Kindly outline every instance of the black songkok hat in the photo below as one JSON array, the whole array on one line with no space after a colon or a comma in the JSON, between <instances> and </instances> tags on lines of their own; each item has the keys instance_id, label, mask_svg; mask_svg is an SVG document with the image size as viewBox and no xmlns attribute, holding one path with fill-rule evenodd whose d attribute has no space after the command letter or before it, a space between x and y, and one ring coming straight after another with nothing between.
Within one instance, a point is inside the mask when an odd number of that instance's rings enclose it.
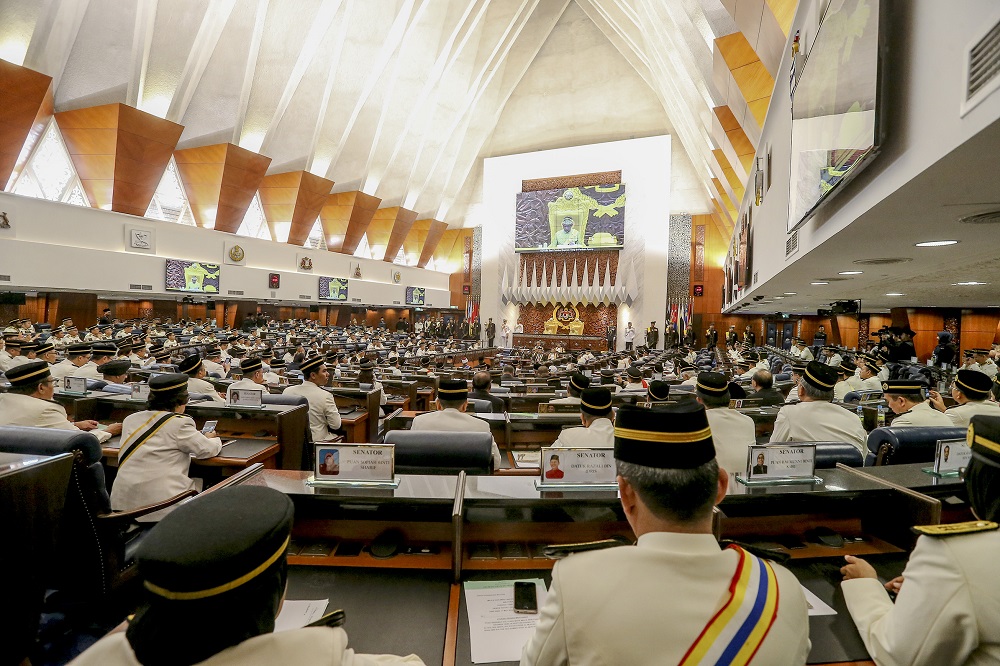
<instances>
[{"instance_id":1,"label":"black songkok hat","mask_svg":"<svg viewBox=\"0 0 1000 666\"><path fill-rule=\"evenodd\" d=\"M131 366L131 362L127 359L117 359L100 365L97 369L102 375L115 376L123 375L127 373Z\"/></svg>"},{"instance_id":2,"label":"black songkok hat","mask_svg":"<svg viewBox=\"0 0 1000 666\"><path fill-rule=\"evenodd\" d=\"M456 379L446 380L442 379L439 383L438 392L439 399L447 401L463 401L468 399L468 385L466 381Z\"/></svg>"},{"instance_id":3,"label":"black songkok hat","mask_svg":"<svg viewBox=\"0 0 1000 666\"><path fill-rule=\"evenodd\" d=\"M976 415L971 418L967 434L967 442L972 451L974 458L984 458L995 467L1000 467L1000 417L980 415Z\"/></svg>"},{"instance_id":4,"label":"black songkok hat","mask_svg":"<svg viewBox=\"0 0 1000 666\"><path fill-rule=\"evenodd\" d=\"M891 380L881 383L883 393L910 396L914 398L922 399L922 392L925 387L925 383L918 380Z\"/></svg>"},{"instance_id":5,"label":"black songkok hat","mask_svg":"<svg viewBox=\"0 0 1000 666\"><path fill-rule=\"evenodd\" d=\"M705 408L693 400L680 403L667 403L652 410L626 405L618 410L615 426L615 458L620 461L647 467L665 469L691 469L699 467L715 458L715 450Z\"/></svg>"},{"instance_id":6,"label":"black songkok hat","mask_svg":"<svg viewBox=\"0 0 1000 666\"><path fill-rule=\"evenodd\" d=\"M572 387L581 392L589 387L591 382L590 378L583 374L575 371L571 376L569 382Z\"/></svg>"},{"instance_id":7,"label":"black songkok hat","mask_svg":"<svg viewBox=\"0 0 1000 666\"><path fill-rule=\"evenodd\" d=\"M177 366L178 371L190 375L196 373L199 368L203 365L202 360L198 354L191 354L180 361Z\"/></svg>"},{"instance_id":8,"label":"black songkok hat","mask_svg":"<svg viewBox=\"0 0 1000 666\"><path fill-rule=\"evenodd\" d=\"M98 343L93 345L93 354L96 356L114 356L117 352L117 348L114 344L108 343Z\"/></svg>"},{"instance_id":9,"label":"black songkok hat","mask_svg":"<svg viewBox=\"0 0 1000 666\"><path fill-rule=\"evenodd\" d=\"M974 370L963 369L958 371L955 383L966 396L972 400L985 400L989 395L992 383L991 378L983 372Z\"/></svg>"},{"instance_id":10,"label":"black songkok hat","mask_svg":"<svg viewBox=\"0 0 1000 666\"><path fill-rule=\"evenodd\" d=\"M629 378L634 379L641 379L642 375L642 371L640 367L636 365L630 365L626 371Z\"/></svg>"},{"instance_id":11,"label":"black songkok hat","mask_svg":"<svg viewBox=\"0 0 1000 666\"><path fill-rule=\"evenodd\" d=\"M5 375L11 386L16 388L39 382L51 376L48 362L40 360L21 364L7 370Z\"/></svg>"},{"instance_id":12,"label":"black songkok hat","mask_svg":"<svg viewBox=\"0 0 1000 666\"><path fill-rule=\"evenodd\" d=\"M806 367L803 376L804 381L820 391L829 391L833 389L837 382L837 373L836 369L823 363L815 361L810 361Z\"/></svg>"},{"instance_id":13,"label":"black songkok hat","mask_svg":"<svg viewBox=\"0 0 1000 666\"><path fill-rule=\"evenodd\" d=\"M651 401L656 402L663 402L667 400L669 395L670 384L664 381L657 380L650 382L647 391L648 395Z\"/></svg>"},{"instance_id":14,"label":"black songkok hat","mask_svg":"<svg viewBox=\"0 0 1000 666\"><path fill-rule=\"evenodd\" d=\"M20 346L22 353L30 353L35 352L38 346L38 343L34 341L23 341Z\"/></svg>"},{"instance_id":15,"label":"black songkok hat","mask_svg":"<svg viewBox=\"0 0 1000 666\"><path fill-rule=\"evenodd\" d=\"M270 364L272 370L278 369L282 369L286 367L286 364L283 358L274 358Z\"/></svg>"},{"instance_id":16,"label":"black songkok hat","mask_svg":"<svg viewBox=\"0 0 1000 666\"><path fill-rule=\"evenodd\" d=\"M240 363L241 374L248 375L262 369L262 360L256 357L254 358L249 358Z\"/></svg>"},{"instance_id":17,"label":"black songkok hat","mask_svg":"<svg viewBox=\"0 0 1000 666\"><path fill-rule=\"evenodd\" d=\"M77 356L91 354L92 352L92 346L88 343L81 343L67 346L67 356Z\"/></svg>"},{"instance_id":18,"label":"black songkok hat","mask_svg":"<svg viewBox=\"0 0 1000 666\"><path fill-rule=\"evenodd\" d=\"M188 381L188 375L177 373L165 373L151 378L148 382L151 394L154 394L159 397L166 397L183 392L187 391Z\"/></svg>"},{"instance_id":19,"label":"black songkok hat","mask_svg":"<svg viewBox=\"0 0 1000 666\"><path fill-rule=\"evenodd\" d=\"M37 343L35 350L36 356L40 356L51 351L54 351L55 348L53 343L47 341L43 343Z\"/></svg>"},{"instance_id":20,"label":"black songkok hat","mask_svg":"<svg viewBox=\"0 0 1000 666\"><path fill-rule=\"evenodd\" d=\"M318 369L320 365L324 364L326 361L326 356L315 356L302 362L299 367L299 370L306 376Z\"/></svg>"},{"instance_id":21,"label":"black songkok hat","mask_svg":"<svg viewBox=\"0 0 1000 666\"><path fill-rule=\"evenodd\" d=\"M729 383L723 374L715 372L703 372L698 375L696 387L696 393L704 397L723 399L729 397Z\"/></svg>"},{"instance_id":22,"label":"black songkok hat","mask_svg":"<svg viewBox=\"0 0 1000 666\"><path fill-rule=\"evenodd\" d=\"M612 397L609 389L600 387L586 388L581 395L581 411L592 416L609 416L612 410Z\"/></svg>"}]
</instances>

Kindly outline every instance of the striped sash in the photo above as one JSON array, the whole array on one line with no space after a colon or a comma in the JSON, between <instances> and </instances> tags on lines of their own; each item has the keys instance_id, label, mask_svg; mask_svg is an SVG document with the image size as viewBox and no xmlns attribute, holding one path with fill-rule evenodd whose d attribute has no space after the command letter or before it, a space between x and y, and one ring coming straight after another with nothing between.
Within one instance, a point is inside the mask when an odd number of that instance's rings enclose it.
<instances>
[{"instance_id":1,"label":"striped sash","mask_svg":"<svg viewBox=\"0 0 1000 666\"><path fill-rule=\"evenodd\" d=\"M157 433L170 419L176 416L181 416L180 414L173 412L166 413L148 428L147 427L154 419L159 412L152 416L130 436L129 440L123 443L120 450L119 463L119 469L128 460L137 449L151 437Z\"/></svg>"},{"instance_id":2,"label":"striped sash","mask_svg":"<svg viewBox=\"0 0 1000 666\"><path fill-rule=\"evenodd\" d=\"M735 545L729 545L739 553L739 562L729 587L729 598L706 626L688 650L681 662L681 666L744 666L751 661L770 629L777 615L779 598L776 576L772 567L768 562L751 554Z\"/></svg>"}]
</instances>

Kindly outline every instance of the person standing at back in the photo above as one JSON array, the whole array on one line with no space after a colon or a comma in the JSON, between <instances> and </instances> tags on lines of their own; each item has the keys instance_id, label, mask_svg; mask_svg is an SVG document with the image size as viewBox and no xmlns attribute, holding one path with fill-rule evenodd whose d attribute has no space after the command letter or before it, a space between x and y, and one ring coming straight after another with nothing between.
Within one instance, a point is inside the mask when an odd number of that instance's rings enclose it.
<instances>
[{"instance_id":1,"label":"person standing at back","mask_svg":"<svg viewBox=\"0 0 1000 666\"><path fill-rule=\"evenodd\" d=\"M722 550L712 533L712 508L725 497L730 476L719 468L704 407L688 402L651 409L623 405L617 415L614 444L620 499L626 518L638 538L637 544L572 555L554 565L551 584L534 634L522 651L521 666L562 666L570 664L649 666L735 663L733 657L741 656L739 663L763 666L804 665L810 647L807 608L799 582L789 571L733 545Z\"/></svg>"}]
</instances>

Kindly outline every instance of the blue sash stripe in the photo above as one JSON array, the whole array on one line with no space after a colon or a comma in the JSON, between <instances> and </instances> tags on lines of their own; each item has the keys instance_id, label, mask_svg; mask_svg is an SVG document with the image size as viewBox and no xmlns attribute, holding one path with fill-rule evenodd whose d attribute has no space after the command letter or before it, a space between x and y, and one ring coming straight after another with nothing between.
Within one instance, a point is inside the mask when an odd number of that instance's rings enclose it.
<instances>
[{"instance_id":1,"label":"blue sash stripe","mask_svg":"<svg viewBox=\"0 0 1000 666\"><path fill-rule=\"evenodd\" d=\"M734 636L717 662L717 666L728 666L733 660L745 644L746 640L761 619L764 608L767 602L768 592L768 574L763 561L759 558L753 557L754 563L759 568L759 580L757 594L753 607L746 619Z\"/></svg>"}]
</instances>

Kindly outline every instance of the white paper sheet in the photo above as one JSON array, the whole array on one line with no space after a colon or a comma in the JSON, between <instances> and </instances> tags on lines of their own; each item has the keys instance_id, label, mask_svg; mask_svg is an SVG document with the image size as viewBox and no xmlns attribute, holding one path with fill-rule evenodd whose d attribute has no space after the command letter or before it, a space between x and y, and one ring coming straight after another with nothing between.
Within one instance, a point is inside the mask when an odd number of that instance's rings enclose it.
<instances>
[{"instance_id":1,"label":"white paper sheet","mask_svg":"<svg viewBox=\"0 0 1000 666\"><path fill-rule=\"evenodd\" d=\"M534 633L539 615L513 612L514 580L500 581L468 581L464 584L466 605L469 617L471 634L471 659L473 663L485 663L520 660L523 647ZM543 579L525 579L535 583L539 610L542 606L546 592Z\"/></svg>"},{"instance_id":2,"label":"white paper sheet","mask_svg":"<svg viewBox=\"0 0 1000 666\"><path fill-rule=\"evenodd\" d=\"M824 602L816 595L804 586L801 586L807 602L808 616L837 615L836 611Z\"/></svg>"},{"instance_id":3,"label":"white paper sheet","mask_svg":"<svg viewBox=\"0 0 1000 666\"><path fill-rule=\"evenodd\" d=\"M329 599L315 600L286 600L283 603L281 610L275 620L275 632L284 631L301 628L321 618L325 613L329 603Z\"/></svg>"},{"instance_id":4,"label":"white paper sheet","mask_svg":"<svg viewBox=\"0 0 1000 666\"><path fill-rule=\"evenodd\" d=\"M515 468L537 468L540 466L541 458L541 451L517 451L513 453Z\"/></svg>"}]
</instances>

